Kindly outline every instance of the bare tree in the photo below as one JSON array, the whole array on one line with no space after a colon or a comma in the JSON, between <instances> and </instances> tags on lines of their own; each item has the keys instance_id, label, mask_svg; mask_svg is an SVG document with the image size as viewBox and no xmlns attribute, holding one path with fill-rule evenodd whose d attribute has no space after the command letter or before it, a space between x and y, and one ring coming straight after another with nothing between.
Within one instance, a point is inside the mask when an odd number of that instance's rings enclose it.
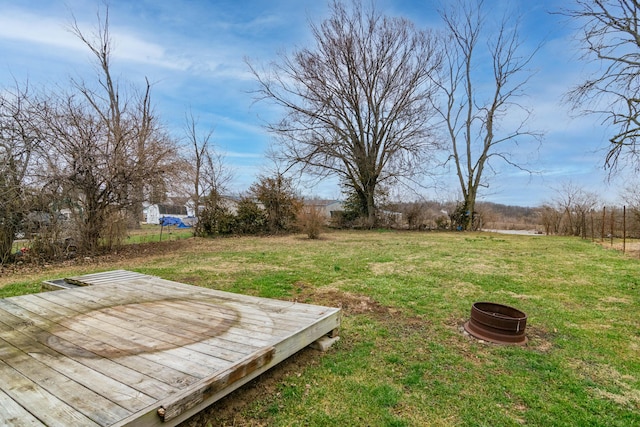
<instances>
[{"instance_id":1,"label":"bare tree","mask_svg":"<svg viewBox=\"0 0 640 427\"><path fill-rule=\"evenodd\" d=\"M634 181L627 184L622 194L622 198L631 216L632 222L629 227L636 236L640 235L640 182Z\"/></svg>"},{"instance_id":2,"label":"bare tree","mask_svg":"<svg viewBox=\"0 0 640 427\"><path fill-rule=\"evenodd\" d=\"M104 16L98 13L96 30L90 34L83 32L74 18L69 31L81 40L94 56L97 67L97 87L81 79L73 81L75 88L80 92L95 115L103 124L107 132L105 136L109 151L112 174L120 176L119 205L130 213L131 221L135 226L139 225L142 212L142 204L148 197L151 190L166 187L166 181L175 173L178 159L175 142L162 129L158 119L153 110L151 100L151 85L146 77L143 91L133 88L127 93L121 89L121 82L113 78L111 69L112 41L109 29L109 10L107 5L104 10Z\"/></svg>"},{"instance_id":3,"label":"bare tree","mask_svg":"<svg viewBox=\"0 0 640 427\"><path fill-rule=\"evenodd\" d=\"M545 204L541 207L540 220L542 226L543 226L546 235L559 234L563 215L563 211L555 207L550 204Z\"/></svg>"},{"instance_id":4,"label":"bare tree","mask_svg":"<svg viewBox=\"0 0 640 427\"><path fill-rule=\"evenodd\" d=\"M520 169L526 169L513 155L514 146L527 139L540 140L541 134L527 128L526 123L531 111L517 101L524 95L525 86L532 74L527 67L535 52L521 55L522 43L518 38L518 21L506 15L496 27L489 26L488 17L483 0L475 2L460 1L440 12L447 32L445 58L442 76L437 83L445 101L436 108L444 120L451 151L449 161L453 161L463 198L461 210L464 214L461 225L466 229L473 228L476 199L481 188L489 186L488 171L494 171L492 161L500 161ZM507 117L515 117L516 125L512 127L505 126ZM488 71L484 63L492 64Z\"/></svg>"},{"instance_id":5,"label":"bare tree","mask_svg":"<svg viewBox=\"0 0 640 427\"><path fill-rule=\"evenodd\" d=\"M190 110L185 117L185 134L190 147L190 154L184 159L187 171L188 179L192 186L189 191L196 216L200 219L200 210L203 198L208 197L207 204L221 202L221 198L233 176L230 170L225 164L223 155L215 149L213 142L213 127L202 133L198 128L198 121ZM198 225L195 232L201 235Z\"/></svg>"},{"instance_id":6,"label":"bare tree","mask_svg":"<svg viewBox=\"0 0 640 427\"><path fill-rule=\"evenodd\" d=\"M10 258L14 239L30 207L28 199L28 181L34 158L40 142L36 132L31 128L31 120L34 109L32 104L33 100L29 97L28 84L23 89L16 83L15 88L0 91L0 265L5 264Z\"/></svg>"},{"instance_id":7,"label":"bare tree","mask_svg":"<svg viewBox=\"0 0 640 427\"><path fill-rule=\"evenodd\" d=\"M279 63L273 63L269 72L251 69L259 84L259 97L272 101L284 109L285 115L281 121L269 125L269 129L280 138L281 159L292 165L300 165L302 170L320 176L336 176L357 195L362 210L371 225L375 220L375 195L378 184L414 177L424 171L436 145L430 131L430 122L433 116L431 101L433 90L429 77L439 65L441 57L436 39L430 33L418 30L406 19L383 16L374 9L363 10L360 1L354 1L350 10L339 0L331 3L331 16L320 25L310 24L316 43L314 47L300 49L289 55L283 54Z\"/></svg>"},{"instance_id":8,"label":"bare tree","mask_svg":"<svg viewBox=\"0 0 640 427\"><path fill-rule=\"evenodd\" d=\"M567 100L572 107L584 113L600 115L613 129L613 135L610 139L611 144L605 159L605 166L615 170L624 164L631 164L635 171L640 171L640 152L638 141L640 134L640 32L638 18L640 3L636 0L576 0L576 8L562 10L563 14L572 18L579 22L582 29L579 38L583 45L584 53L583 58L595 62L599 65L598 70L581 84L573 88L567 95Z\"/></svg>"},{"instance_id":9,"label":"bare tree","mask_svg":"<svg viewBox=\"0 0 640 427\"><path fill-rule=\"evenodd\" d=\"M122 91L120 82L111 76L111 42L107 7L104 19L98 13L98 28L90 37L84 34L74 20L71 30L95 56L97 67L97 84L91 84L81 79L74 79L70 92L50 93L45 104L39 111L39 130L46 143L48 167L45 173L50 185L57 186L64 195L79 237L78 246L82 252L91 253L97 250L103 237L121 238L126 231L127 217L133 217L136 224L140 221L141 203L151 190L161 187L174 171L177 156L174 141L163 132L157 117L153 113L151 101L151 86L147 80L143 90ZM111 232L110 236L104 236L108 225Z\"/></svg>"},{"instance_id":10,"label":"bare tree","mask_svg":"<svg viewBox=\"0 0 640 427\"><path fill-rule=\"evenodd\" d=\"M111 146L105 143L108 132L105 125L80 98L70 95L64 96L58 93L48 100L46 108L40 112L41 122L46 125L40 131L47 143L45 157L48 162L48 167L42 171L41 181L49 181L46 185L54 185L61 189L63 196L72 212L81 251L88 253L94 252L98 246L102 228L107 220L109 206L116 206L119 190L118 178L113 171L117 170L110 159Z\"/></svg>"},{"instance_id":11,"label":"bare tree","mask_svg":"<svg viewBox=\"0 0 640 427\"><path fill-rule=\"evenodd\" d=\"M563 234L586 237L587 231L587 218L589 213L597 206L598 200L597 194L586 190L583 187L572 182L564 182L556 191L557 195L554 201L557 210L560 215L559 233Z\"/></svg>"}]
</instances>

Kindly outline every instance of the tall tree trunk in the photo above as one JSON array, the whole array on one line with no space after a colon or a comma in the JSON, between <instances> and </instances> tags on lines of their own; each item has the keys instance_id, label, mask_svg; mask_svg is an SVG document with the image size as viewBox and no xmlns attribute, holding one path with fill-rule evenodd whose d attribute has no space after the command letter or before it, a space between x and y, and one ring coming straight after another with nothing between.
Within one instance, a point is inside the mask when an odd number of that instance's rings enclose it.
<instances>
[{"instance_id":1,"label":"tall tree trunk","mask_svg":"<svg viewBox=\"0 0 640 427\"><path fill-rule=\"evenodd\" d=\"M466 204L467 213L466 224L465 230L469 231L474 230L474 214L476 199L476 195L475 191L470 191L468 199L465 204Z\"/></svg>"},{"instance_id":2,"label":"tall tree trunk","mask_svg":"<svg viewBox=\"0 0 640 427\"><path fill-rule=\"evenodd\" d=\"M2 176L0 176L0 194L2 194L4 199L0 204L0 266L10 260L15 237L21 217L20 212L22 211L21 200L21 185L17 175L15 162L10 157L5 160L7 168Z\"/></svg>"},{"instance_id":3,"label":"tall tree trunk","mask_svg":"<svg viewBox=\"0 0 640 427\"><path fill-rule=\"evenodd\" d=\"M373 192L368 192L367 197L367 222L369 227L371 228L375 227L376 223L376 211Z\"/></svg>"},{"instance_id":4,"label":"tall tree trunk","mask_svg":"<svg viewBox=\"0 0 640 427\"><path fill-rule=\"evenodd\" d=\"M4 224L0 229L0 266L5 264L11 259L12 251L14 241L14 237L16 232L16 227L12 224Z\"/></svg>"}]
</instances>

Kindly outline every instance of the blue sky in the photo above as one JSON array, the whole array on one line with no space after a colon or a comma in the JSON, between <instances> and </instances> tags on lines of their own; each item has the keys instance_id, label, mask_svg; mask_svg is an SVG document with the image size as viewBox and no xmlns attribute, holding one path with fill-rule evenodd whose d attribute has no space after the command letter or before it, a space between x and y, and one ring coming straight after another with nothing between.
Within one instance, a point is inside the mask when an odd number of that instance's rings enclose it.
<instances>
[{"instance_id":1,"label":"blue sky","mask_svg":"<svg viewBox=\"0 0 640 427\"><path fill-rule=\"evenodd\" d=\"M276 59L279 52L289 52L312 43L308 21L321 22L328 12L327 1L316 0L110 0L110 29L114 40L113 69L118 77L135 85L143 85L145 76L152 82L155 107L172 135L181 136L186 112L191 109L204 130L214 127L214 140L234 175L231 191L245 191L259 173L266 173L271 165L264 154L271 140L263 128L264 121L278 117L278 112L269 103L255 103L251 92L256 86L245 62L246 58L258 66ZM525 206L536 206L553 199L562 183L570 182L601 194L604 202L617 202L617 186L626 180L621 176L608 185L602 165L607 144L607 130L596 117L574 118L560 99L566 90L583 79L591 66L579 60L580 53L573 38L574 30L566 18L548 13L570 4L567 0L511 1L492 0L487 2L493 11L500 12L508 8L519 10L523 16L521 35L531 48L546 40L530 67L536 72L529 82L529 97L522 101L533 109L532 128L546 132L542 145L521 143L517 154L539 173L531 175L512 168L498 168L481 200ZM96 24L96 13L101 3L91 0L0 0L0 87L27 80L33 85L67 85L70 77L92 78L95 74L89 53L76 38L65 29L73 12L81 28L90 31ZM440 25L436 9L438 3L430 0L377 0L376 7L387 15L408 17L418 26L435 28ZM301 189L302 194L340 199L340 191L333 182L304 182ZM426 198L455 201L459 192L454 183L451 187L420 191Z\"/></svg>"}]
</instances>

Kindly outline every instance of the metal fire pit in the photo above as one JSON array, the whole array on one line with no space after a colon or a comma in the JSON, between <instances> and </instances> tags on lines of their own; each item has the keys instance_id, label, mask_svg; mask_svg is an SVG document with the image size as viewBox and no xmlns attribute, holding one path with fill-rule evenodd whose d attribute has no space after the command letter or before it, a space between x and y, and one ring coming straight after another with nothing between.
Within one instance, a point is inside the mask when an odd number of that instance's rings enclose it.
<instances>
[{"instance_id":1,"label":"metal fire pit","mask_svg":"<svg viewBox=\"0 0 640 427\"><path fill-rule=\"evenodd\" d=\"M488 302L477 302L472 305L470 320L464 324L464 328L468 333L476 338L494 343L524 345L528 341L525 332L527 320L527 315L523 312L512 307L500 304Z\"/></svg>"}]
</instances>

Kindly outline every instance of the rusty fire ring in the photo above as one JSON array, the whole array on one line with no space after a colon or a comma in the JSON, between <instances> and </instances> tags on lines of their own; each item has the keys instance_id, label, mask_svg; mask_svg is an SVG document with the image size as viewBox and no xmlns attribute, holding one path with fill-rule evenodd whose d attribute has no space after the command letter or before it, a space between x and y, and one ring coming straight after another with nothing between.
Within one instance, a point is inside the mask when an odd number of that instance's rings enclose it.
<instances>
[{"instance_id":1,"label":"rusty fire ring","mask_svg":"<svg viewBox=\"0 0 640 427\"><path fill-rule=\"evenodd\" d=\"M525 334L525 330L527 321L527 315L523 312L510 306L489 302L477 302L472 305L470 320L464 324L464 330L474 337L478 339L500 344L509 344L522 345L526 344L528 340Z\"/></svg>"}]
</instances>

